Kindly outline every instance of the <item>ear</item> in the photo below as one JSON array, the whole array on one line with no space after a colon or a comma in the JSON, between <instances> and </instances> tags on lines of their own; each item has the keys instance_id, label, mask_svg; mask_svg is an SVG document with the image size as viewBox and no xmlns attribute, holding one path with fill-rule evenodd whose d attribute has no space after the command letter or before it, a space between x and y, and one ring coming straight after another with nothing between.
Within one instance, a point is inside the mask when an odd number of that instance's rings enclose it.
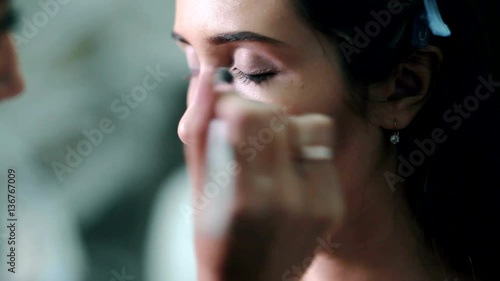
<instances>
[{"instance_id":1,"label":"ear","mask_svg":"<svg viewBox=\"0 0 500 281\"><path fill-rule=\"evenodd\" d=\"M382 127L389 130L400 129L407 127L421 108L429 96L432 91L433 83L439 72L443 59L442 54L439 48L433 46L429 46L424 49L420 49L416 51L406 60L398 64L392 73L388 80L369 87L370 100L380 101L374 103L372 110L377 123ZM395 128L395 120L397 124L397 128Z\"/></svg>"}]
</instances>

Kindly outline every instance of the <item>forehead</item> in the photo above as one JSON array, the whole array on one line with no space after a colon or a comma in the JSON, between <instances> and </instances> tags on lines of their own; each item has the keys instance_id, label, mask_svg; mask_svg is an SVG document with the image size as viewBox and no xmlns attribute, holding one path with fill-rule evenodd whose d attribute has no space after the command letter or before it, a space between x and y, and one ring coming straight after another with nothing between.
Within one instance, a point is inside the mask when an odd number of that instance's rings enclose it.
<instances>
[{"instance_id":1,"label":"forehead","mask_svg":"<svg viewBox=\"0 0 500 281\"><path fill-rule=\"evenodd\" d=\"M292 0L176 0L176 17L174 30L182 35L189 41L193 41L203 37L221 33L247 31L260 34L293 44L294 39L300 34L307 31L306 26L295 11L291 3Z\"/></svg>"}]
</instances>

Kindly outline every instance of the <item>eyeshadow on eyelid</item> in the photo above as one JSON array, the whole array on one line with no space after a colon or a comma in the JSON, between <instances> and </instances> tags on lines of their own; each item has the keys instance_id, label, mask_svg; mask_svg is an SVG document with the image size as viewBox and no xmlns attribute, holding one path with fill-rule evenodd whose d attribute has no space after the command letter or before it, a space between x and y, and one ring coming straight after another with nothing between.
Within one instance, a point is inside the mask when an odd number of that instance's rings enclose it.
<instances>
[{"instance_id":1,"label":"eyeshadow on eyelid","mask_svg":"<svg viewBox=\"0 0 500 281\"><path fill-rule=\"evenodd\" d=\"M255 71L262 70L274 70L278 68L277 64L271 59L264 56L260 54L256 54L255 51L250 51L240 52L236 51L234 57L239 69L240 68L244 68L243 69L248 71L257 70Z\"/></svg>"}]
</instances>

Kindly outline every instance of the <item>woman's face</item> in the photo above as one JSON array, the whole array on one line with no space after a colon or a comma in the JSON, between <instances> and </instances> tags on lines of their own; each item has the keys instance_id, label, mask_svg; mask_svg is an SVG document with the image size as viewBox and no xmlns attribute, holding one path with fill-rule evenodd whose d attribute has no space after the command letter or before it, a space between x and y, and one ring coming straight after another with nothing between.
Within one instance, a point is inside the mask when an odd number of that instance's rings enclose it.
<instances>
[{"instance_id":1,"label":"woman's face","mask_svg":"<svg viewBox=\"0 0 500 281\"><path fill-rule=\"evenodd\" d=\"M9 29L12 22L12 15L9 15L10 1L0 0L0 67L0 101L17 95L23 91L23 81L18 64L16 51L13 44L13 41L9 33Z\"/></svg>"},{"instance_id":2,"label":"woman's face","mask_svg":"<svg viewBox=\"0 0 500 281\"><path fill-rule=\"evenodd\" d=\"M192 77L188 93L188 108L180 123L179 134L183 142L189 145L193 140L195 132L191 131L197 115L196 104L200 100L195 97L204 92L200 89L207 86L202 81L208 81L202 77L212 74L214 69L220 67L229 67L235 78L235 87L244 97L267 103L274 103L286 108L288 114L320 113L332 117L335 121L335 160L344 185L360 185L370 177L383 159L380 152L382 134L379 129L369 124L354 112L349 104L350 99L349 86L344 76L339 49L334 41L328 39L312 28L297 14L289 0L177 0L174 34L186 54Z\"/></svg>"}]
</instances>

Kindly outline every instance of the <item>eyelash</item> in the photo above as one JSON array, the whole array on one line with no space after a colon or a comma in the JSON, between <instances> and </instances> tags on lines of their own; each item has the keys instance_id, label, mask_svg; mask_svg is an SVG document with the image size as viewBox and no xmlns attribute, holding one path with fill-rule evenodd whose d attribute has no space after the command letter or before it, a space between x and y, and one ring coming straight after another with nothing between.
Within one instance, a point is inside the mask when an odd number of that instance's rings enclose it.
<instances>
[{"instance_id":1,"label":"eyelash","mask_svg":"<svg viewBox=\"0 0 500 281\"><path fill-rule=\"evenodd\" d=\"M259 85L267 81L276 75L278 73L271 71L263 71L251 74L247 74L236 68L232 69L233 74L236 78L240 79L241 82L245 84L256 83L254 84ZM199 70L192 70L189 74L185 76L185 80L190 80L195 77L199 75Z\"/></svg>"},{"instance_id":2,"label":"eyelash","mask_svg":"<svg viewBox=\"0 0 500 281\"><path fill-rule=\"evenodd\" d=\"M232 70L236 78L240 79L241 82L245 84L256 83L254 84L259 85L267 81L276 75L278 73L271 71L261 71L254 73L250 73L252 74L245 73L240 70L236 68L233 68Z\"/></svg>"}]
</instances>

